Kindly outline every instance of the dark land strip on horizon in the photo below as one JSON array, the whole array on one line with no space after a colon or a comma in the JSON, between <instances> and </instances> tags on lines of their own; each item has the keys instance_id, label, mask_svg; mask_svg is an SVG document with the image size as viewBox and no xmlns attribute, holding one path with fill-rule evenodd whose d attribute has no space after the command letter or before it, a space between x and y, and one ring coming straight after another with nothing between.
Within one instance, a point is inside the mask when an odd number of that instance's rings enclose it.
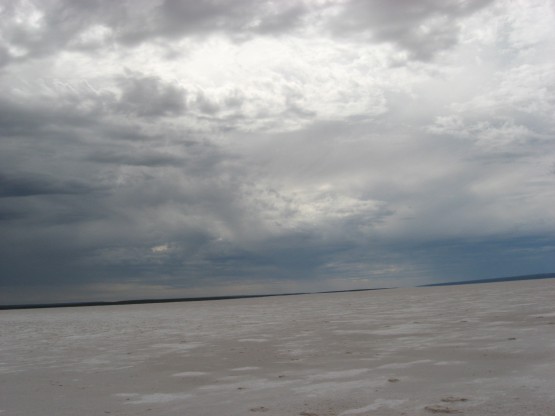
<instances>
[{"instance_id":1,"label":"dark land strip on horizon","mask_svg":"<svg viewBox=\"0 0 555 416\"><path fill-rule=\"evenodd\" d=\"M383 288L370 288L343 290L337 290L313 292L303 292L270 294L248 295L216 296L154 299L143 299L112 301L65 302L60 303L30 304L0 305L0 310L27 309L51 308L75 307L128 305L139 304L162 303L191 302L221 300L244 299L255 298L317 294L322 294L352 292L373 291L377 290L394 289L385 287ZM547 273L543 274L523 275L518 276L482 279L450 282L427 284L416 287L427 287L446 286L474 284L504 282L555 278L555 273Z\"/></svg>"}]
</instances>

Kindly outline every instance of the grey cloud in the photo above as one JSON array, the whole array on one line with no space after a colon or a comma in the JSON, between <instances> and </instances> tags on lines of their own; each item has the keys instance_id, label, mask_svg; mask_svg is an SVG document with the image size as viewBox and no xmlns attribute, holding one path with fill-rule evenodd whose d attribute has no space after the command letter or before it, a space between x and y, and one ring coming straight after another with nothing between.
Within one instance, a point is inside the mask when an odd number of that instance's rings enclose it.
<instances>
[{"instance_id":1,"label":"grey cloud","mask_svg":"<svg viewBox=\"0 0 555 416\"><path fill-rule=\"evenodd\" d=\"M256 22L250 26L253 31L262 34L279 34L298 27L303 24L303 18L310 14L311 8L301 1L282 1L279 6L274 2L267 2L266 9L263 13L263 17L256 19ZM286 6L282 7L284 3Z\"/></svg>"},{"instance_id":2,"label":"grey cloud","mask_svg":"<svg viewBox=\"0 0 555 416\"><path fill-rule=\"evenodd\" d=\"M98 145L95 150L84 152L82 159L89 162L110 165L114 168L127 166L139 169L143 168L174 168L192 175L204 175L218 168L219 163L232 160L234 156L223 154L218 147L201 139L194 140L173 134L162 134L152 136L143 136L136 134L140 139L116 143ZM166 145L154 149L149 146L145 146L144 141L167 141ZM132 135L132 131L126 133Z\"/></svg>"},{"instance_id":3,"label":"grey cloud","mask_svg":"<svg viewBox=\"0 0 555 416\"><path fill-rule=\"evenodd\" d=\"M175 155L153 151L152 152L120 153L104 151L98 151L86 158L92 161L111 164L124 165L158 167L169 166L177 166L183 164L183 158Z\"/></svg>"},{"instance_id":4,"label":"grey cloud","mask_svg":"<svg viewBox=\"0 0 555 416\"><path fill-rule=\"evenodd\" d=\"M483 1L479 0L456 1L428 0L417 1L407 0L393 2L386 0L350 0L341 6L338 14L329 20L330 27L334 33L351 36L367 35L366 39L375 42L389 42L408 52L411 58L426 61L432 59L435 54L451 47L458 42L458 19L465 17L490 4L492 0Z\"/></svg>"},{"instance_id":5,"label":"grey cloud","mask_svg":"<svg viewBox=\"0 0 555 416\"><path fill-rule=\"evenodd\" d=\"M8 64L11 59L10 54L7 48L1 45L0 46L0 68Z\"/></svg>"},{"instance_id":6,"label":"grey cloud","mask_svg":"<svg viewBox=\"0 0 555 416\"><path fill-rule=\"evenodd\" d=\"M0 198L5 197L21 197L37 195L62 194L74 195L88 193L95 189L85 183L75 180L58 180L47 175L12 175L0 174Z\"/></svg>"},{"instance_id":7,"label":"grey cloud","mask_svg":"<svg viewBox=\"0 0 555 416\"><path fill-rule=\"evenodd\" d=\"M217 32L227 33L233 35L250 37L253 33L280 33L295 27L300 21L307 9L302 2L296 1L273 2L267 1L239 0L231 2L219 2L212 0L206 0L193 2L185 0L167 0L150 11L151 15L143 28L139 26L126 28L119 36L123 41L135 43L149 37L179 37L189 35L200 35Z\"/></svg>"},{"instance_id":8,"label":"grey cloud","mask_svg":"<svg viewBox=\"0 0 555 416\"><path fill-rule=\"evenodd\" d=\"M146 1L131 2L51 0L27 3L16 1L3 9L1 31L7 44L20 49L19 53L4 51L0 58L4 63L46 56L64 49L86 52L119 43L130 46L157 39L174 39L222 33L238 40L247 40L257 35L278 35L302 28L303 22L308 21L337 35L343 35L374 42L389 42L408 52L411 58L422 60L430 60L439 52L455 45L458 40L458 20L465 17L490 4L493 0L442 1L430 0L393 2L385 0L352 0L338 4L331 3L313 4L299 0L274 2L270 1L238 0L227 2L208 0L191 1L187 0L166 0L159 4ZM37 22L20 22L13 18L17 13L32 16L34 12L38 12ZM326 17L328 8L334 10L330 17Z\"/></svg>"},{"instance_id":9,"label":"grey cloud","mask_svg":"<svg viewBox=\"0 0 555 416\"><path fill-rule=\"evenodd\" d=\"M206 113L212 115L220 111L221 107L219 104L210 99L201 91L199 91L196 96L195 101L195 105L201 112Z\"/></svg>"},{"instance_id":10,"label":"grey cloud","mask_svg":"<svg viewBox=\"0 0 555 416\"><path fill-rule=\"evenodd\" d=\"M19 97L15 94L6 93L4 97L0 98L0 131L4 138L13 137L36 137L39 131L41 137L56 137L60 139L72 137L76 129L97 127L102 124L99 116L109 107L114 108L113 101L110 97L90 93L78 94L44 94L37 88L36 93L25 97ZM9 86L5 90L10 91Z\"/></svg>"},{"instance_id":11,"label":"grey cloud","mask_svg":"<svg viewBox=\"0 0 555 416\"><path fill-rule=\"evenodd\" d=\"M17 54L12 54L11 59L19 61L25 59L47 56L69 46L78 35L92 25L99 23L115 23L114 19L109 15L121 17L124 11L117 3L108 2L100 0L96 1L68 1L46 0L39 2L12 1L7 7L3 7L1 12L2 22L0 29L4 39L12 46L21 49ZM16 19L16 15L24 18Z\"/></svg>"},{"instance_id":12,"label":"grey cloud","mask_svg":"<svg viewBox=\"0 0 555 416\"><path fill-rule=\"evenodd\" d=\"M20 101L10 100L6 97L0 98L0 131L4 137L15 135L18 136L25 135L38 129L42 128L50 122L52 112L50 108L38 105L34 102L25 103Z\"/></svg>"},{"instance_id":13,"label":"grey cloud","mask_svg":"<svg viewBox=\"0 0 555 416\"><path fill-rule=\"evenodd\" d=\"M30 2L15 1L2 8L0 31L8 44L21 50L17 53L4 52L2 60L5 64L10 60L18 61L47 56L62 49L79 50L84 52L100 48L115 42L131 45L158 38L175 38L208 34L220 32L239 37L249 37L258 33L280 33L296 27L307 10L303 2L292 1L275 3L270 1L238 0L230 2L222 2L211 0L190 1L186 0L165 0L160 5L149 1L117 2L103 0L81 1L55 0ZM15 19L16 15L36 16L34 22Z\"/></svg>"},{"instance_id":14,"label":"grey cloud","mask_svg":"<svg viewBox=\"0 0 555 416\"><path fill-rule=\"evenodd\" d=\"M172 115L178 115L184 112L186 108L186 92L183 88L170 84L164 83L160 78L152 76L145 76L131 72L127 72L126 76L119 78L118 83L121 90L121 95L115 107L120 111L127 114L133 114L140 117L152 117Z\"/></svg>"}]
</instances>

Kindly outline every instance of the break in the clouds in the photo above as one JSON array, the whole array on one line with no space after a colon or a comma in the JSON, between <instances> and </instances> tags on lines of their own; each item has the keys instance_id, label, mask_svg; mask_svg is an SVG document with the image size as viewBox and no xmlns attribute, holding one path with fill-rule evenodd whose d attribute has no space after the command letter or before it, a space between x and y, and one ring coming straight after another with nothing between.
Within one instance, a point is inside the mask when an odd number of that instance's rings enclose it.
<instances>
[{"instance_id":1,"label":"break in the clouds","mask_svg":"<svg viewBox=\"0 0 555 416\"><path fill-rule=\"evenodd\" d=\"M384 1L380 0L202 1L169 0L132 2L47 0L7 2L0 6L0 275L2 303L210 295L393 286L554 271L555 150L555 9L551 1Z\"/></svg>"}]
</instances>

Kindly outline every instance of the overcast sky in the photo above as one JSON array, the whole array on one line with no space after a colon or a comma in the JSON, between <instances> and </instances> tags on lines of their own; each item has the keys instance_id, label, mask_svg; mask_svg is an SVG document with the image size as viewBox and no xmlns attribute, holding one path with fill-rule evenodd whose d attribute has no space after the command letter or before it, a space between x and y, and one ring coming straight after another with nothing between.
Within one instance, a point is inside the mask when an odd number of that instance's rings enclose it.
<instances>
[{"instance_id":1,"label":"overcast sky","mask_svg":"<svg viewBox=\"0 0 555 416\"><path fill-rule=\"evenodd\" d=\"M263 293L397 286L555 271L555 7L553 1L423 0L160 0L136 1L87 0L11 0L0 6L0 303L94 300Z\"/></svg>"}]
</instances>

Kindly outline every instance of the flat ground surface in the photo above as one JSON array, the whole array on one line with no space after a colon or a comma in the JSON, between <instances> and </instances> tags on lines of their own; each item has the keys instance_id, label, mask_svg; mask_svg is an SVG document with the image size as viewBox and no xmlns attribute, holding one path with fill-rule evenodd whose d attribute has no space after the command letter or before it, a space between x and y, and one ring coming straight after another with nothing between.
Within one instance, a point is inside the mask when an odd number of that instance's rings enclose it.
<instances>
[{"instance_id":1,"label":"flat ground surface","mask_svg":"<svg viewBox=\"0 0 555 416\"><path fill-rule=\"evenodd\" d=\"M0 414L5 415L237 415L401 415L460 414L469 415L555 415L555 279L533 281L267 298L185 303L5 311L0 312Z\"/></svg>"}]
</instances>

